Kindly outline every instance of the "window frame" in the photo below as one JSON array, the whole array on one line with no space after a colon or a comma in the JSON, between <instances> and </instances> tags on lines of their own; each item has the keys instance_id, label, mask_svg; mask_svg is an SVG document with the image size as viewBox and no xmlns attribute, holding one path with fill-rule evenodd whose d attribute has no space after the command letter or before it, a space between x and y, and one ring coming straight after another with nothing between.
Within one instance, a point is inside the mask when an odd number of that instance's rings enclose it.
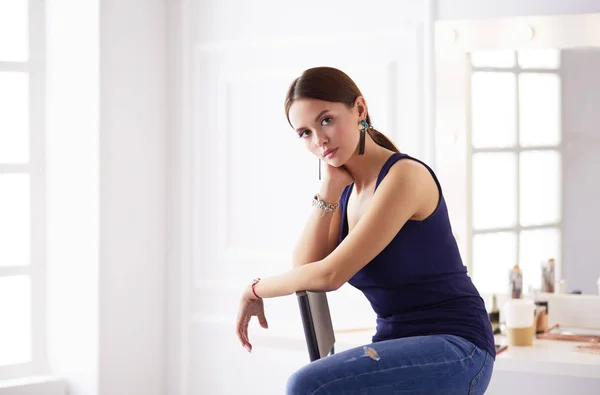
<instances>
[{"instance_id":1,"label":"window frame","mask_svg":"<svg viewBox=\"0 0 600 395\"><path fill-rule=\"evenodd\" d=\"M45 132L46 118L46 41L45 37L46 23L45 1L39 0L28 0L28 58L23 61L0 61L0 72L21 72L29 75L29 161L23 164L9 164L0 162L0 175L9 174L27 174L30 178L30 264L26 266L14 266L0 267L0 278L18 275L27 275L30 279L31 321L31 361L26 363L0 366L0 380L5 380L47 373L48 367L46 347L47 324L46 319L47 312L46 303L46 227L47 221L46 202L46 136Z\"/></svg>"}]
</instances>

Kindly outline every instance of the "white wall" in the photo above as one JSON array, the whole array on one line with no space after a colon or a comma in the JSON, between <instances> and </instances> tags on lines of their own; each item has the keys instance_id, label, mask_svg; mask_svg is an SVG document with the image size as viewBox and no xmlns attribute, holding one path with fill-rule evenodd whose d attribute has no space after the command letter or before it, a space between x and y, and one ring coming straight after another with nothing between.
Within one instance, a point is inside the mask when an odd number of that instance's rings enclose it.
<instances>
[{"instance_id":1,"label":"white wall","mask_svg":"<svg viewBox=\"0 0 600 395\"><path fill-rule=\"evenodd\" d=\"M98 1L73 2L66 0L52 0L47 3L47 37L48 41L47 68L48 87L47 102L48 121L47 132L47 170L48 226L47 230L48 322L47 344L50 373L67 381L67 386L71 394L98 395L98 314L99 292L98 272L100 263L99 252L99 114L99 44Z\"/></svg>"},{"instance_id":2,"label":"white wall","mask_svg":"<svg viewBox=\"0 0 600 395\"><path fill-rule=\"evenodd\" d=\"M598 290L596 282L600 275L600 232L597 227L600 222L600 205L597 200L600 195L600 116L597 104L600 100L600 48L562 51L562 119L564 154L563 164L564 250L564 266L563 271L569 290L580 290L585 293L597 294Z\"/></svg>"},{"instance_id":3,"label":"white wall","mask_svg":"<svg viewBox=\"0 0 600 395\"><path fill-rule=\"evenodd\" d=\"M337 0L330 1L312 0L297 2L284 2L272 0L261 0L250 2L234 0L196 0L192 2L192 19L193 35L198 42L204 43L208 42L273 37L283 40L290 37L307 36L351 31L368 33L372 29L394 28L406 22L423 22L425 1L400 0L391 2L387 0L375 0L367 2L356 0L347 1ZM368 56L368 48L356 48L356 56Z\"/></svg>"},{"instance_id":4,"label":"white wall","mask_svg":"<svg viewBox=\"0 0 600 395\"><path fill-rule=\"evenodd\" d=\"M99 279L99 394L123 395L136 394L164 394L166 386L165 312L166 308L166 217L168 132L167 127L167 64L166 0L135 1L103 0L100 5L100 252Z\"/></svg>"},{"instance_id":5,"label":"white wall","mask_svg":"<svg viewBox=\"0 0 600 395\"><path fill-rule=\"evenodd\" d=\"M65 379L70 395L166 394L166 283L167 155L169 146L167 126L167 1L100 1L74 2L63 0L48 1L49 17L49 155L49 265L49 332L48 341L51 374Z\"/></svg>"},{"instance_id":6,"label":"white wall","mask_svg":"<svg viewBox=\"0 0 600 395\"><path fill-rule=\"evenodd\" d=\"M519 0L505 0L501 1L485 0L437 0L437 18L440 20L463 20L476 19L499 18L517 16L546 15L574 14L583 13L593 13L600 12L600 3L596 0L529 0L525 1Z\"/></svg>"}]
</instances>

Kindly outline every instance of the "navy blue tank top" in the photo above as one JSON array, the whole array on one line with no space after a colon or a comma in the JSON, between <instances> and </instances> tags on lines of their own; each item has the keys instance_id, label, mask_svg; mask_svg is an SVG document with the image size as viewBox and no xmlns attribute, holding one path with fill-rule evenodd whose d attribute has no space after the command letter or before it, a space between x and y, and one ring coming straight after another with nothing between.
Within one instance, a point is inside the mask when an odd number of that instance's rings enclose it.
<instances>
[{"instance_id":1,"label":"navy blue tank top","mask_svg":"<svg viewBox=\"0 0 600 395\"><path fill-rule=\"evenodd\" d=\"M449 334L463 337L495 357L496 353L492 329L483 300L472 282L462 261L457 244L451 228L446 204L439 182L432 169L421 161L405 154L395 153L384 164L376 182L375 191L393 164L402 159L416 160L427 168L438 186L439 196L438 205L432 214L424 220L409 220L400 230L387 247L349 280L350 284L363 292L377 315L377 329L372 342L404 337L443 334ZM339 242L348 235L347 202L353 188L353 183L345 188L341 196L342 221Z\"/></svg>"}]
</instances>

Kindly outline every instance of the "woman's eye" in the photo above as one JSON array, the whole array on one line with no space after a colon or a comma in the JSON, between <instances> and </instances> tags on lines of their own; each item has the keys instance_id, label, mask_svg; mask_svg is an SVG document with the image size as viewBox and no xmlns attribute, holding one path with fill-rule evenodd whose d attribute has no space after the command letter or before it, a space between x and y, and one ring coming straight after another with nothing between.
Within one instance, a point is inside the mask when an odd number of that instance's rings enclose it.
<instances>
[{"instance_id":1,"label":"woman's eye","mask_svg":"<svg viewBox=\"0 0 600 395\"><path fill-rule=\"evenodd\" d=\"M333 120L333 118L329 117L325 118L321 121L321 126L324 126L332 122Z\"/></svg>"},{"instance_id":2,"label":"woman's eye","mask_svg":"<svg viewBox=\"0 0 600 395\"><path fill-rule=\"evenodd\" d=\"M299 138L309 137L308 136L310 135L311 131L309 130L305 130L299 133L298 134Z\"/></svg>"}]
</instances>

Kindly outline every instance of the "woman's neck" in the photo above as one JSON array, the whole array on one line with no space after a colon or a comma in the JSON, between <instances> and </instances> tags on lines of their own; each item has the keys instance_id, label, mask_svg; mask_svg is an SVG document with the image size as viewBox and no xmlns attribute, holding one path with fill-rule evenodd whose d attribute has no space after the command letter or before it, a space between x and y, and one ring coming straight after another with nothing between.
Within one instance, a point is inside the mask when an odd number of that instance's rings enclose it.
<instances>
[{"instance_id":1,"label":"woman's neck","mask_svg":"<svg viewBox=\"0 0 600 395\"><path fill-rule=\"evenodd\" d=\"M360 194L364 190L374 185L381 170L386 161L394 152L380 146L373 141L371 137L367 135L365 141L365 151L364 155L358 155L358 149L348 161L344 164L344 168L352 175L354 182L354 187L357 194Z\"/></svg>"}]
</instances>

